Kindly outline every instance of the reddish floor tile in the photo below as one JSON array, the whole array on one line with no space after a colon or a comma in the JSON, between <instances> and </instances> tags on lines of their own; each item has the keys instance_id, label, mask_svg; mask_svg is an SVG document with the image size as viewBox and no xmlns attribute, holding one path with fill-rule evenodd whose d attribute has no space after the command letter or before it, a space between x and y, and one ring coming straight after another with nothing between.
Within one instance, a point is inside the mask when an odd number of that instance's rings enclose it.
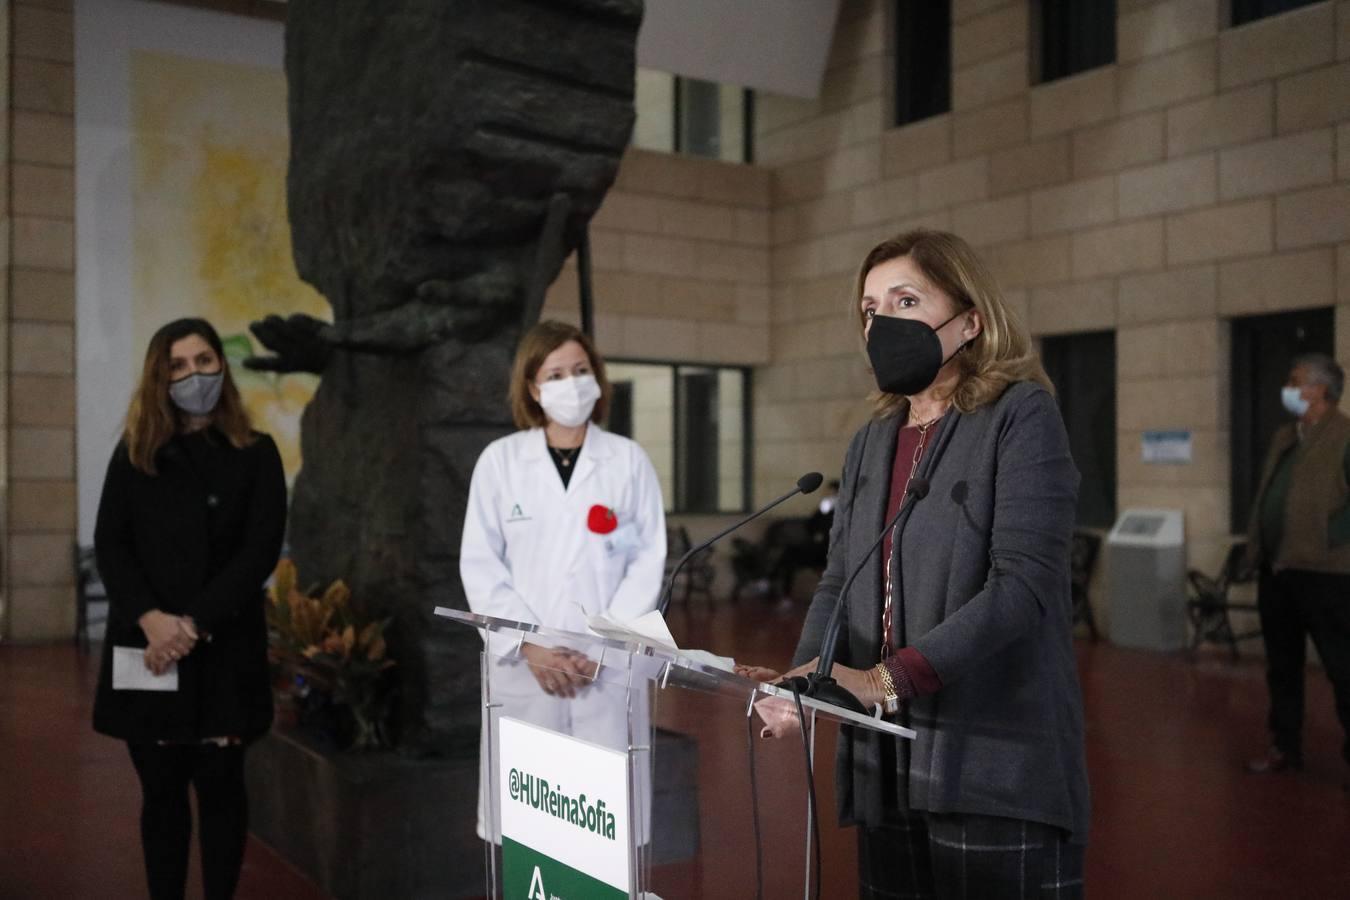
<instances>
[{"instance_id":1,"label":"reddish floor tile","mask_svg":"<svg viewBox=\"0 0 1350 900\"><path fill-rule=\"evenodd\" d=\"M1299 775L1264 777L1245 774L1241 762L1262 749L1265 694L1260 665L1145 653L1083 643L1078 650L1087 708L1089 766L1095 806L1088 858L1088 894L1094 898L1347 896L1350 871L1350 797L1339 788L1347 772L1339 756L1341 733L1333 714L1329 687L1319 670L1309 671L1307 770ZM4 647L0 647L0 898L144 897L136 819L139 798L134 774L121 743L94 734L88 725L95 665L68 646ZM755 869L744 710L714 698L671 692L658 698L658 721L697 736L700 747L701 854L695 861L657 868L652 884L665 900L754 897ZM805 777L800 745L755 740L766 898L800 897L804 875ZM678 608L670 615L672 630L680 642L760 664L785 665L800 627L801 607L784 609L749 601L737 606ZM817 769L826 898L856 896L854 836L834 825L833 733L821 733ZM315 886L260 842L250 840L240 898L321 898Z\"/></svg>"}]
</instances>

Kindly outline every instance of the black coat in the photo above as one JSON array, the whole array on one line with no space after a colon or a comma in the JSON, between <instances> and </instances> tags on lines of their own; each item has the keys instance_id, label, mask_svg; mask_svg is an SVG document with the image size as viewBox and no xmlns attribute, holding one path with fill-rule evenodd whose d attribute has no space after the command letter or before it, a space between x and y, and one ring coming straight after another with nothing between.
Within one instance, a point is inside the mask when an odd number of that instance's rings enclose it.
<instances>
[{"instance_id":1,"label":"black coat","mask_svg":"<svg viewBox=\"0 0 1350 900\"><path fill-rule=\"evenodd\" d=\"M94 727L99 732L133 742L161 740L190 741L219 736L256 737L270 728L272 712L263 585L277 563L284 536L287 495L280 456L271 438L259 433L252 445L235 449L220 432L209 429L173 438L157 456L158 475L150 476L132 467L125 445L118 445L109 464L98 511L95 538L97 564L109 596L110 610L94 713ZM137 619L151 609L192 617L203 636L189 655L178 662L178 692L112 691L111 649L114 645L144 647L147 642Z\"/></svg>"}]
</instances>

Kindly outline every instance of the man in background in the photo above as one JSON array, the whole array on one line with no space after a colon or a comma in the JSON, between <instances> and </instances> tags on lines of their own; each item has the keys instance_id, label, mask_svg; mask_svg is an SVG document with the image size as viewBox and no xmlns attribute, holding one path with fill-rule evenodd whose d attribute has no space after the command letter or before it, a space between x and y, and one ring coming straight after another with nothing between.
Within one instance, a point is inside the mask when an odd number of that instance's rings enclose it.
<instances>
[{"instance_id":1,"label":"man in background","mask_svg":"<svg viewBox=\"0 0 1350 900\"><path fill-rule=\"evenodd\" d=\"M1323 354L1307 354L1296 359L1282 393L1283 406L1297 420L1278 429L1264 464L1248 531L1253 565L1259 567L1259 610L1266 653L1272 746L1265 756L1249 762L1249 770L1262 774L1301 770L1306 638L1311 637L1333 686L1337 714L1346 734L1343 755L1350 764L1350 419L1337 408L1344 388L1344 371L1332 358ZM1350 789L1349 769L1343 787Z\"/></svg>"}]
</instances>

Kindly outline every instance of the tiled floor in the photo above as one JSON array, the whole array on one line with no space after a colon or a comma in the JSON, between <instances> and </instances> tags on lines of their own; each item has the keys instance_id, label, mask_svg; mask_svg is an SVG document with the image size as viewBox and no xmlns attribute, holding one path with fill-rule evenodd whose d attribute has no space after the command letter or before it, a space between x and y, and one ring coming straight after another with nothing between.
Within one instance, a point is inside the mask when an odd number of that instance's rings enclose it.
<instances>
[{"instance_id":1,"label":"tiled floor","mask_svg":"<svg viewBox=\"0 0 1350 900\"><path fill-rule=\"evenodd\" d=\"M1308 770L1299 776L1260 777L1244 774L1240 762L1263 746L1264 689L1259 666L1205 657L1201 661L1080 644L1080 665L1087 702L1094 817L1088 860L1089 895L1096 898L1211 897L1350 897L1350 797L1339 788L1345 772L1328 687L1320 672L1309 673ZM123 746L88 729L93 663L64 646L0 648L0 898L130 898L145 896L136 825L138 790ZM754 862L743 711L722 702L672 693L659 699L659 720L699 737L702 852L696 861L657 869L653 885L665 900L754 897ZM767 899L800 896L803 872L804 780L800 746L756 742ZM738 607L676 609L670 620L677 638L742 660L783 665L799 628L801 607L784 610L747 600ZM822 740L818 784L828 899L856 896L852 834L833 827L832 735ZM322 893L262 844L251 840L239 896L245 898L318 898Z\"/></svg>"},{"instance_id":2,"label":"tiled floor","mask_svg":"<svg viewBox=\"0 0 1350 900\"><path fill-rule=\"evenodd\" d=\"M65 900L69 898L135 898L147 895L140 853L138 826L140 791L124 743L93 733L90 721L99 647L88 657L81 656L71 645L28 647L0 646L0 897L4 900ZM257 841L250 838L238 896L242 900L307 900L324 897L312 883ZM195 850L188 897L202 897Z\"/></svg>"},{"instance_id":3,"label":"tiled floor","mask_svg":"<svg viewBox=\"0 0 1350 900\"><path fill-rule=\"evenodd\" d=\"M1259 663L1228 664L1227 657L1202 655L1199 661L1080 642L1078 649L1087 713L1089 771L1093 793L1093 823L1087 859L1088 896L1098 898L1350 897L1350 797L1340 787L1350 772L1340 758L1341 732L1335 721L1329 685L1319 669L1309 672L1306 772L1296 776L1255 776L1244 772L1243 761L1264 749L1265 688ZM702 858L685 879L656 879L664 899L754 897L748 792L739 782L745 768L743 742L730 720L706 716L706 705L678 697L663 707L664 718L703 735L713 726L726 733L716 743L729 749L719 760L704 759L700 785L704 805ZM800 610L777 614L751 604L709 613L697 604L670 617L676 637L746 661L785 664L796 636ZM761 804L774 810L766 815L766 898L801 896L801 836L804 780L799 752L784 747L760 750L760 770L778 772L780 787L771 790L762 774ZM854 840L827 821L824 828L826 898L855 898ZM817 768L822 809L832 810L831 764ZM832 745L821 758L832 761Z\"/></svg>"}]
</instances>

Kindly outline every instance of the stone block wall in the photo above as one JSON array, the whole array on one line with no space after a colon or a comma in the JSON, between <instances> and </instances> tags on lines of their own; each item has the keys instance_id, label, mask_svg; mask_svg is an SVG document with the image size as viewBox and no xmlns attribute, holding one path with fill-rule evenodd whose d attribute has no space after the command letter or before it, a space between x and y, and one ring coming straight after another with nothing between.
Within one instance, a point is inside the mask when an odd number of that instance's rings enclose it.
<instances>
[{"instance_id":1,"label":"stone block wall","mask_svg":"<svg viewBox=\"0 0 1350 900\"><path fill-rule=\"evenodd\" d=\"M632 149L626 154L616 183L591 223L592 271L596 337L601 352L608 358L753 366L769 361L769 195L770 173L763 168ZM580 312L575 258L568 262L549 291L543 315L575 321Z\"/></svg>"},{"instance_id":2,"label":"stone block wall","mask_svg":"<svg viewBox=\"0 0 1350 900\"><path fill-rule=\"evenodd\" d=\"M1229 535L1228 319L1233 316L1336 305L1338 356L1350 360L1350 163L1350 2L1323 2L1236 28L1225 25L1220 0L1121 0L1118 7L1116 63L1050 83L1031 84L1031 8L1027 0L954 0L952 32L952 111L899 128L889 126L891 72L890 5L886 0L846 0L819 100L759 96L758 162L773 169L771 362L756 373L756 479L762 494L808 459L838 468L847 439L864 415L868 380L848 316L847 295L861 253L883 237L920 224L951 229L967 237L989 259L1008 297L1037 336L1110 329L1118 336L1118 507L1158 505L1185 509L1192 565L1216 570ZM1139 460L1143 430L1190 428L1196 460L1189 466L1144 466Z\"/></svg>"},{"instance_id":3,"label":"stone block wall","mask_svg":"<svg viewBox=\"0 0 1350 900\"><path fill-rule=\"evenodd\" d=\"M75 217L73 28L70 0L12 0L0 18L5 29L7 129L0 136L1 171L7 183L0 254L4 277L0 279L0 349L0 389L8 401L0 405L5 437L0 471L4 487L3 520L3 634L14 640L67 637L75 622L73 550L76 530L75 427L74 221Z\"/></svg>"}]
</instances>

